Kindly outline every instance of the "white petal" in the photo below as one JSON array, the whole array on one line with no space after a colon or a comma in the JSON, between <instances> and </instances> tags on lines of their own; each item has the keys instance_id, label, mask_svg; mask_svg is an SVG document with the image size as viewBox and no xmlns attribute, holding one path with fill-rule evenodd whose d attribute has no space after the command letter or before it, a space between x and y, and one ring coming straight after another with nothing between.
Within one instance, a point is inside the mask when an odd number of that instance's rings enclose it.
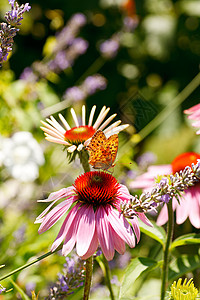
<instances>
[{"instance_id":1,"label":"white petal","mask_svg":"<svg viewBox=\"0 0 200 300\"><path fill-rule=\"evenodd\" d=\"M81 151L83 149L84 145L83 144L79 144L78 148L77 146L77 151Z\"/></svg>"},{"instance_id":2,"label":"white petal","mask_svg":"<svg viewBox=\"0 0 200 300\"><path fill-rule=\"evenodd\" d=\"M76 126L77 127L79 127L79 125L77 117L75 112L73 108L71 108L71 113Z\"/></svg>"},{"instance_id":3,"label":"white petal","mask_svg":"<svg viewBox=\"0 0 200 300\"><path fill-rule=\"evenodd\" d=\"M123 130L129 126L129 124L124 124L126 125L122 125L112 128L111 126L108 128L104 130L104 132L107 138L112 135L114 134L118 134L119 132Z\"/></svg>"},{"instance_id":4,"label":"white petal","mask_svg":"<svg viewBox=\"0 0 200 300\"><path fill-rule=\"evenodd\" d=\"M53 127L57 128L56 129L64 134L66 130L59 124L53 116L50 116L51 121L50 119L48 122L53 125Z\"/></svg>"},{"instance_id":5,"label":"white petal","mask_svg":"<svg viewBox=\"0 0 200 300\"><path fill-rule=\"evenodd\" d=\"M92 109L90 113L88 126L92 126L92 123L94 115L96 108L95 104L92 108Z\"/></svg>"},{"instance_id":6,"label":"white petal","mask_svg":"<svg viewBox=\"0 0 200 300\"><path fill-rule=\"evenodd\" d=\"M77 146L73 145L71 146L66 150L71 153L75 151L77 148Z\"/></svg>"},{"instance_id":7,"label":"white petal","mask_svg":"<svg viewBox=\"0 0 200 300\"><path fill-rule=\"evenodd\" d=\"M93 124L94 129L97 129L99 126L101 124L108 113L110 109L110 108L105 109L105 105L103 108L104 108L104 112L103 109L101 111L94 125ZM103 110L103 114L102 112Z\"/></svg>"},{"instance_id":8,"label":"white petal","mask_svg":"<svg viewBox=\"0 0 200 300\"><path fill-rule=\"evenodd\" d=\"M98 129L98 130L102 130L114 119L117 114L114 114L108 118Z\"/></svg>"},{"instance_id":9,"label":"white petal","mask_svg":"<svg viewBox=\"0 0 200 300\"><path fill-rule=\"evenodd\" d=\"M67 130L70 130L71 128L65 119L62 115L63 114L59 114L59 117L62 122L64 126Z\"/></svg>"},{"instance_id":10,"label":"white petal","mask_svg":"<svg viewBox=\"0 0 200 300\"><path fill-rule=\"evenodd\" d=\"M86 124L86 112L85 105L83 105L82 108L82 126L85 126Z\"/></svg>"}]
</instances>

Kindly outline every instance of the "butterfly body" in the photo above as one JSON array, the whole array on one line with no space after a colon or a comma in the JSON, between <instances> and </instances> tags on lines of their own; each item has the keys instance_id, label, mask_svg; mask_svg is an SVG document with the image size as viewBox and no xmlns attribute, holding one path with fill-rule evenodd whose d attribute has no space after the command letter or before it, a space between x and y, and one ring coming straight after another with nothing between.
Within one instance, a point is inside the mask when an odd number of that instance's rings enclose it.
<instances>
[{"instance_id":1,"label":"butterfly body","mask_svg":"<svg viewBox=\"0 0 200 300\"><path fill-rule=\"evenodd\" d=\"M89 145L87 147L87 151L88 149L90 155L89 159L89 163L93 168L106 170L112 167L114 167L114 162L117 154L118 146L118 135L116 134L113 135L108 138L107 139L105 135L102 131L98 130L93 136L91 140Z\"/></svg>"}]
</instances>

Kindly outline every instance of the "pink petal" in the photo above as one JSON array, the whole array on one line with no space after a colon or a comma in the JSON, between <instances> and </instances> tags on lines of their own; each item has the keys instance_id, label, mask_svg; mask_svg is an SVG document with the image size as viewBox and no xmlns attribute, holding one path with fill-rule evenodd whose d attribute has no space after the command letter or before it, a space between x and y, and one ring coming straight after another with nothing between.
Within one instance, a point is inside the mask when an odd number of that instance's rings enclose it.
<instances>
[{"instance_id":1,"label":"pink petal","mask_svg":"<svg viewBox=\"0 0 200 300\"><path fill-rule=\"evenodd\" d=\"M140 238L140 230L138 221L137 217L134 216L133 218L129 220L132 226L135 233L137 239L137 243L139 242Z\"/></svg>"},{"instance_id":2,"label":"pink petal","mask_svg":"<svg viewBox=\"0 0 200 300\"><path fill-rule=\"evenodd\" d=\"M151 227L153 227L153 225L150 221L146 216L144 213L137 213L138 217L140 218L142 222Z\"/></svg>"},{"instance_id":3,"label":"pink petal","mask_svg":"<svg viewBox=\"0 0 200 300\"><path fill-rule=\"evenodd\" d=\"M200 198L200 188L198 186L194 186L189 189L190 191L190 209L188 210L189 216L190 221L193 226L197 228L200 228L200 204L199 206Z\"/></svg>"},{"instance_id":4,"label":"pink petal","mask_svg":"<svg viewBox=\"0 0 200 300\"><path fill-rule=\"evenodd\" d=\"M164 224L168 221L168 215L167 206L165 203L163 207L161 210L157 219L156 223L158 226L162 226Z\"/></svg>"},{"instance_id":5,"label":"pink petal","mask_svg":"<svg viewBox=\"0 0 200 300\"><path fill-rule=\"evenodd\" d=\"M62 216L69 208L73 202L72 200L68 199L58 205L47 214L44 218L40 227L38 231L39 233L40 234L44 232L53 226Z\"/></svg>"},{"instance_id":6,"label":"pink petal","mask_svg":"<svg viewBox=\"0 0 200 300\"><path fill-rule=\"evenodd\" d=\"M95 230L93 237L91 241L91 243L89 247L87 252L80 258L85 259L86 259L93 255L96 251L98 247L99 243L98 237L97 230Z\"/></svg>"},{"instance_id":7,"label":"pink petal","mask_svg":"<svg viewBox=\"0 0 200 300\"><path fill-rule=\"evenodd\" d=\"M177 205L176 212L176 223L178 224L182 224L187 218L189 214L189 210L191 209L190 205L191 199L191 195L189 190L187 190L185 194L184 193L180 200L180 204Z\"/></svg>"},{"instance_id":8,"label":"pink petal","mask_svg":"<svg viewBox=\"0 0 200 300\"><path fill-rule=\"evenodd\" d=\"M110 224L114 230L121 238L123 240L132 248L135 247L135 239L133 231L130 225L127 220L123 217L123 215L111 208L108 211L108 219L110 223Z\"/></svg>"},{"instance_id":9,"label":"pink petal","mask_svg":"<svg viewBox=\"0 0 200 300\"><path fill-rule=\"evenodd\" d=\"M114 245L112 233L108 219L105 209L101 207L100 207L96 210L95 214L97 225L97 230L99 242L103 252L107 260L112 260L112 259L114 255Z\"/></svg>"},{"instance_id":10,"label":"pink petal","mask_svg":"<svg viewBox=\"0 0 200 300\"><path fill-rule=\"evenodd\" d=\"M126 249L125 247L125 243L114 230L111 226L112 235L113 237L114 247L119 254L124 254Z\"/></svg>"},{"instance_id":11,"label":"pink petal","mask_svg":"<svg viewBox=\"0 0 200 300\"><path fill-rule=\"evenodd\" d=\"M60 245L67 235L70 227L72 226L73 220L74 220L77 213L78 209L80 206L81 205L76 204L70 211L65 219L57 236L53 244L52 243L51 251L53 251Z\"/></svg>"},{"instance_id":12,"label":"pink petal","mask_svg":"<svg viewBox=\"0 0 200 300\"><path fill-rule=\"evenodd\" d=\"M186 110L184 110L185 115L186 114L189 114L194 113L194 112L199 110L200 108L200 103L196 105L195 105L190 108Z\"/></svg>"},{"instance_id":13,"label":"pink petal","mask_svg":"<svg viewBox=\"0 0 200 300\"><path fill-rule=\"evenodd\" d=\"M76 242L77 232L78 225L81 218L81 215L78 210L73 219L71 225L68 230L64 243L62 250L62 254L65 256L69 254L74 247ZM72 218L73 217L69 218L72 219Z\"/></svg>"},{"instance_id":14,"label":"pink petal","mask_svg":"<svg viewBox=\"0 0 200 300\"><path fill-rule=\"evenodd\" d=\"M118 191L119 192L119 196L117 198L123 201L129 201L131 197L131 196L126 186L121 184L120 183L120 187Z\"/></svg>"},{"instance_id":15,"label":"pink petal","mask_svg":"<svg viewBox=\"0 0 200 300\"><path fill-rule=\"evenodd\" d=\"M93 237L95 229L95 216L94 211L92 206L87 207L86 205L85 205L80 208L78 213L81 214L81 218L78 226L77 235L77 241L76 245L77 253L79 256L83 256L88 250L91 243L91 241Z\"/></svg>"}]
</instances>

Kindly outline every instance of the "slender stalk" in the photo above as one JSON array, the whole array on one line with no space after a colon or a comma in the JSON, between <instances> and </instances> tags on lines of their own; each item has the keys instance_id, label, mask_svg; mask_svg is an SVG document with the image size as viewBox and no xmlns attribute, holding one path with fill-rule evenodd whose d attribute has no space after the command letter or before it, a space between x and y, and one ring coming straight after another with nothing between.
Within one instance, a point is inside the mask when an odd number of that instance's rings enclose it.
<instances>
[{"instance_id":1,"label":"slender stalk","mask_svg":"<svg viewBox=\"0 0 200 300\"><path fill-rule=\"evenodd\" d=\"M173 234L174 220L172 205L172 198L167 205L168 210L168 214L167 233L167 237L165 246L164 251L164 256L162 274L162 280L161 291L161 295L160 299L163 300L164 300L167 287L168 277L169 259L169 250L172 239Z\"/></svg>"},{"instance_id":2,"label":"slender stalk","mask_svg":"<svg viewBox=\"0 0 200 300\"><path fill-rule=\"evenodd\" d=\"M198 73L192 80L166 107L150 122L139 132L140 137L140 141L142 140L156 128L179 106L198 86L199 88L200 82L200 73Z\"/></svg>"},{"instance_id":3,"label":"slender stalk","mask_svg":"<svg viewBox=\"0 0 200 300\"><path fill-rule=\"evenodd\" d=\"M91 285L92 276L93 268L93 256L89 257L86 261L86 273L85 282L84 291L83 300L88 300L89 298L90 289Z\"/></svg>"},{"instance_id":4,"label":"slender stalk","mask_svg":"<svg viewBox=\"0 0 200 300\"><path fill-rule=\"evenodd\" d=\"M90 170L90 166L88 162L89 156L88 157L88 152L85 150L83 150L79 152L79 155L80 161L83 167L84 171L85 172L89 172Z\"/></svg>"},{"instance_id":5,"label":"slender stalk","mask_svg":"<svg viewBox=\"0 0 200 300\"><path fill-rule=\"evenodd\" d=\"M59 250L60 250L60 247L53 252L50 251L43 255L37 258L31 262L24 265L16 269L5 275L1 277L0 276L0 281L1 281L20 271L34 264L47 257L53 254Z\"/></svg>"},{"instance_id":6,"label":"slender stalk","mask_svg":"<svg viewBox=\"0 0 200 300\"><path fill-rule=\"evenodd\" d=\"M115 300L115 299L111 283L111 278L110 269L108 263L108 262L103 254L103 261L105 274L104 274L106 282L106 284L110 292L110 298L111 300Z\"/></svg>"}]
</instances>

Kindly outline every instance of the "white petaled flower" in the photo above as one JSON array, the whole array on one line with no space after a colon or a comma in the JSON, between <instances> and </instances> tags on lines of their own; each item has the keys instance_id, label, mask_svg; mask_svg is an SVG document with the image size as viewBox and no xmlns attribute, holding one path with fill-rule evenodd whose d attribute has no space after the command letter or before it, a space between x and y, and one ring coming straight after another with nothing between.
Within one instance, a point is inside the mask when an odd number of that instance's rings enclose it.
<instances>
[{"instance_id":1,"label":"white petaled flower","mask_svg":"<svg viewBox=\"0 0 200 300\"><path fill-rule=\"evenodd\" d=\"M44 164L45 160L44 159L43 153L41 148L37 141L35 140L30 132L25 132L21 131L23 132L18 132L14 134L11 138L4 139L3 144L1 151L3 158L3 164L7 169L11 176L23 182L34 181L39 175L39 166Z\"/></svg>"},{"instance_id":2,"label":"white petaled flower","mask_svg":"<svg viewBox=\"0 0 200 300\"><path fill-rule=\"evenodd\" d=\"M92 107L87 125L86 124L86 109L84 104L82 107L82 114L81 123L79 122L76 114L73 108L71 108L71 112L73 120L74 120L75 126L71 128L68 123L62 115L63 114L58 114L61 121L63 126L61 126L53 116L51 116L45 120L48 122L40 121L45 126L40 128L45 132L45 137L48 141L56 143L65 145L67 147L67 151L71 153L75 151L75 150L80 151L86 146L88 145L91 138L97 130L102 130L107 138L113 134L117 134L129 126L128 124L120 125L121 121L120 120L113 123L108 127L107 126L115 117L118 114L112 114L109 118L105 120L106 117L110 109L109 107L103 106L95 122L93 121L96 108L96 106Z\"/></svg>"}]
</instances>

